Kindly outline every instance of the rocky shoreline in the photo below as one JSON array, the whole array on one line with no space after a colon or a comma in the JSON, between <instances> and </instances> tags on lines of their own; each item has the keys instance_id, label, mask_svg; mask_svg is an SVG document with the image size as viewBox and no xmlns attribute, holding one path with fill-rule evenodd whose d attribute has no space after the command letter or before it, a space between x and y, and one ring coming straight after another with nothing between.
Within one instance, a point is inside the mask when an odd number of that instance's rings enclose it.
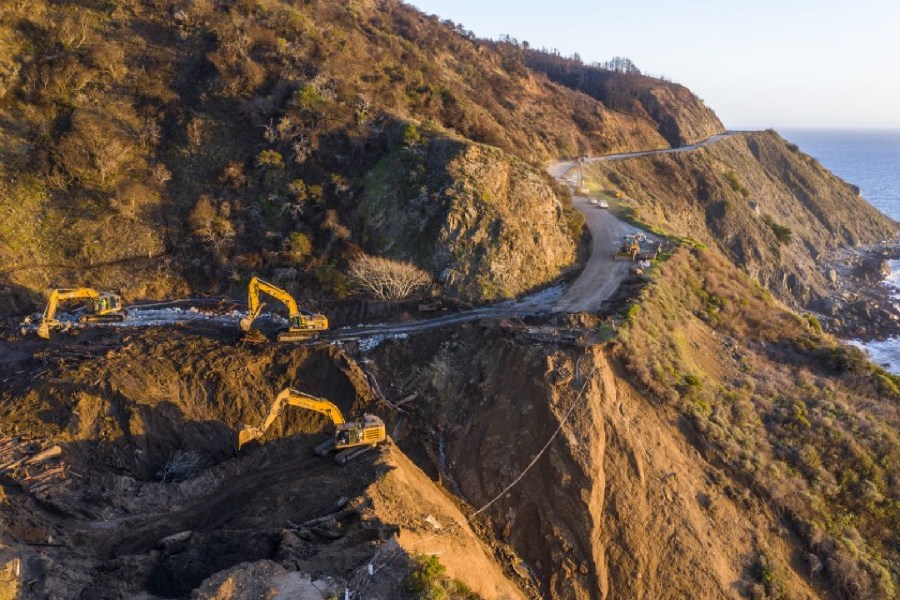
<instances>
[{"instance_id":1,"label":"rocky shoreline","mask_svg":"<svg viewBox=\"0 0 900 600\"><path fill-rule=\"evenodd\" d=\"M824 272L829 282L827 296L819 302L817 313L824 327L840 337L866 342L883 340L900 335L900 304L895 296L899 291L887 284L886 279L891 273L891 261L900 260L900 239L873 245L843 249L826 260Z\"/></svg>"}]
</instances>

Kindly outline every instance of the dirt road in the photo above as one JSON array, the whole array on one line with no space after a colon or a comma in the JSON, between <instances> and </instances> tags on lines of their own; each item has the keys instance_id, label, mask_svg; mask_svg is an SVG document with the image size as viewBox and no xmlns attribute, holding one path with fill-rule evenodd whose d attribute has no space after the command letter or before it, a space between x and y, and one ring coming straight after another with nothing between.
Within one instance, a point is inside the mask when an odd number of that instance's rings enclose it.
<instances>
[{"instance_id":1,"label":"dirt road","mask_svg":"<svg viewBox=\"0 0 900 600\"><path fill-rule=\"evenodd\" d=\"M566 287L565 291L553 306L553 312L562 313L595 312L599 309L602 302L612 296L626 277L633 263L629 260L615 261L612 256L624 235L641 231L637 228L618 219L606 209L602 209L589 204L588 198L577 196L574 199L574 206L584 214L591 237L591 253L582 271L577 279Z\"/></svg>"},{"instance_id":2,"label":"dirt road","mask_svg":"<svg viewBox=\"0 0 900 600\"><path fill-rule=\"evenodd\" d=\"M629 261L615 261L612 254L625 235L639 232L653 236L617 218L607 210L591 205L586 197L575 196L574 205L585 217L592 243L591 254L580 275L573 283L569 284L553 306L550 312L561 313L593 312L598 310L602 302L612 296L626 276L631 265ZM709 138L696 144L675 148L616 154L587 158L585 162L604 162L694 150L715 142L733 133L727 132ZM564 179L567 173L578 165L578 161L565 161L552 164L547 167L547 172L556 179Z\"/></svg>"}]
</instances>

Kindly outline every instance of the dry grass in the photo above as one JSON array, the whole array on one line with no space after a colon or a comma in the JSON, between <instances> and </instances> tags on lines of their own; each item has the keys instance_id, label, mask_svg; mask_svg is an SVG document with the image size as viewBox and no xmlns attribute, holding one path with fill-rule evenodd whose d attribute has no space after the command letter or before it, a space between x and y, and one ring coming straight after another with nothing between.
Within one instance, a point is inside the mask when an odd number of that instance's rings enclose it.
<instances>
[{"instance_id":1,"label":"dry grass","mask_svg":"<svg viewBox=\"0 0 900 600\"><path fill-rule=\"evenodd\" d=\"M856 349L842 346L813 323L786 310L713 251L682 250L662 267L632 313L618 340L617 355L651 398L688 416L704 445L721 459L741 481L747 480L798 533L824 576L848 598L894 598L900 581L900 550L895 543L900 526L900 426L898 378L869 363ZM672 332L686 332L684 341Z\"/></svg>"}]
</instances>

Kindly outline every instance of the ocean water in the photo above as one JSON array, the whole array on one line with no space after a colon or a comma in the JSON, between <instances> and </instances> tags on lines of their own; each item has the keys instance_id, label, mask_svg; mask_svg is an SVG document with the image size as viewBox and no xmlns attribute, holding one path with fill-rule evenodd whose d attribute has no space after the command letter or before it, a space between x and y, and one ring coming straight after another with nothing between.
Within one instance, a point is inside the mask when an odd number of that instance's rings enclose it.
<instances>
[{"instance_id":1,"label":"ocean water","mask_svg":"<svg viewBox=\"0 0 900 600\"><path fill-rule=\"evenodd\" d=\"M864 198L881 211L896 220L900 221L900 130L817 130L788 129L778 131L787 140L798 145L802 151L818 159L821 164L843 179L859 187ZM894 373L900 374L900 339L893 338L883 341L866 343L852 342L867 351L873 361L884 366ZM900 261L891 261L891 274L884 283L892 289L893 297L900 303Z\"/></svg>"}]
</instances>

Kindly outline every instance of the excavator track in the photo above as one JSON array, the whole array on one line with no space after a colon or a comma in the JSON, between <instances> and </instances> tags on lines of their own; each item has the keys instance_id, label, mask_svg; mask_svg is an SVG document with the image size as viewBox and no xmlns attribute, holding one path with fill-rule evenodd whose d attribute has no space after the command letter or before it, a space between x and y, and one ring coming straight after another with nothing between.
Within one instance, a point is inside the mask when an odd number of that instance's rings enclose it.
<instances>
[{"instance_id":1,"label":"excavator track","mask_svg":"<svg viewBox=\"0 0 900 600\"><path fill-rule=\"evenodd\" d=\"M277 341L283 343L298 342L314 340L319 337L319 332L315 330L303 331L293 331L285 329L278 332L276 336Z\"/></svg>"},{"instance_id":2,"label":"excavator track","mask_svg":"<svg viewBox=\"0 0 900 600\"><path fill-rule=\"evenodd\" d=\"M335 455L334 460L335 463L341 466L345 465L349 462L365 453L374 449L377 445L373 444L360 447L349 448L340 452Z\"/></svg>"},{"instance_id":3,"label":"excavator track","mask_svg":"<svg viewBox=\"0 0 900 600\"><path fill-rule=\"evenodd\" d=\"M123 322L127 314L126 310L120 313L112 314L105 314L101 315L97 314L88 314L81 317L80 321L84 323L106 323Z\"/></svg>"},{"instance_id":4,"label":"excavator track","mask_svg":"<svg viewBox=\"0 0 900 600\"><path fill-rule=\"evenodd\" d=\"M331 438L318 445L314 448L314 452L317 456L321 457L325 457L333 451L335 446L335 442L333 438Z\"/></svg>"}]
</instances>

